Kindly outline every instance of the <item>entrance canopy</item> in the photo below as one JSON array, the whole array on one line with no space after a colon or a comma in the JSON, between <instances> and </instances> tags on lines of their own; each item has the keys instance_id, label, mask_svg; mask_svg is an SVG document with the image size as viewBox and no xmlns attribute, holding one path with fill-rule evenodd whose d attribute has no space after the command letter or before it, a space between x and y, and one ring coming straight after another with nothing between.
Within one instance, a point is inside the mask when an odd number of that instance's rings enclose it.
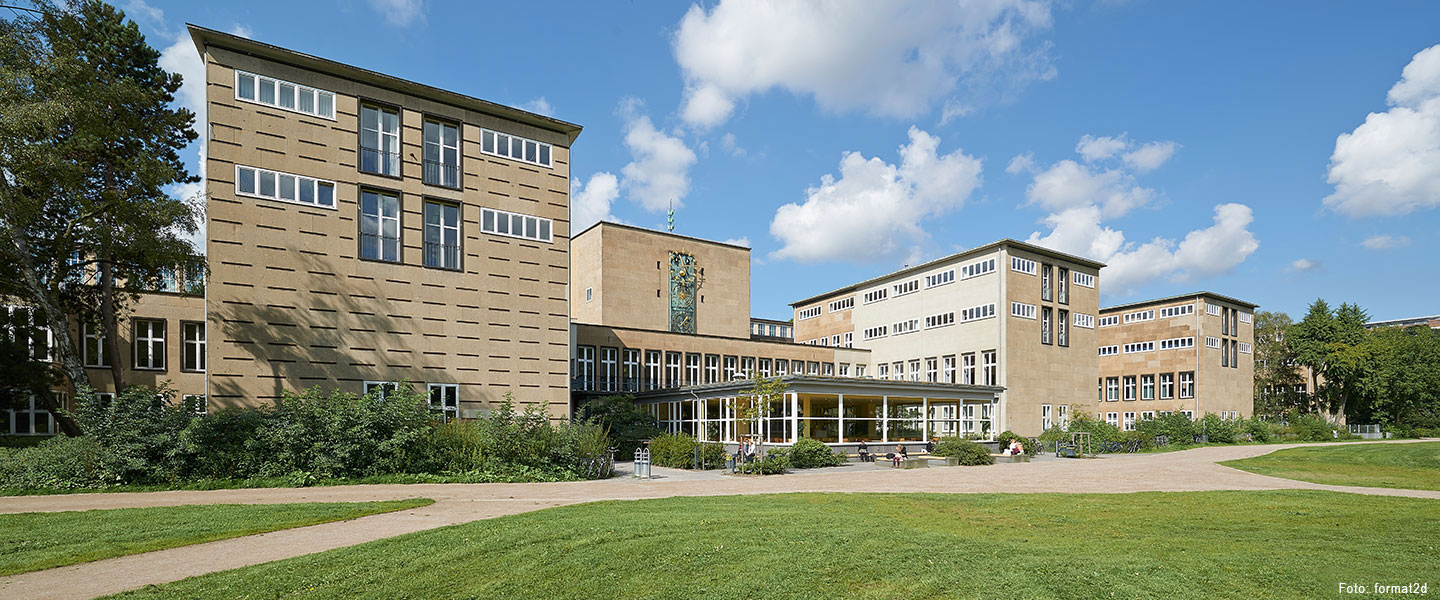
<instances>
[{"instance_id":1,"label":"entrance canopy","mask_svg":"<svg viewBox=\"0 0 1440 600\"><path fill-rule=\"evenodd\" d=\"M990 440L997 432L994 426L1003 387L937 383L933 382L824 377L793 375L780 378L787 388L782 399L772 401L767 417L754 419L739 419L737 408L755 401L748 395L756 381L742 380L636 393L636 404L651 412L667 431L689 433L704 441L733 442L752 435L775 444L789 444L804 436L830 444L919 442L936 437L961 436Z\"/></svg>"}]
</instances>

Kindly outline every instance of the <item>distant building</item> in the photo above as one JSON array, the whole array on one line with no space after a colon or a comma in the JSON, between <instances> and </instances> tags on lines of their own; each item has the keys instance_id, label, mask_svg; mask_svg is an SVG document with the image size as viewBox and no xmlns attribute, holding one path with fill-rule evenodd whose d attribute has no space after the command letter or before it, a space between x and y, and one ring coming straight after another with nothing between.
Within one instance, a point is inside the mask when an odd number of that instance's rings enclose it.
<instances>
[{"instance_id":1,"label":"distant building","mask_svg":"<svg viewBox=\"0 0 1440 600\"><path fill-rule=\"evenodd\" d=\"M752 317L750 321L752 339L771 341L793 341L793 322Z\"/></svg>"},{"instance_id":2,"label":"distant building","mask_svg":"<svg viewBox=\"0 0 1440 600\"><path fill-rule=\"evenodd\" d=\"M1426 316L1380 321L1373 321L1365 324L1365 327L1372 330L1377 328L1392 327L1400 327L1427 326L1432 329L1440 330L1440 315Z\"/></svg>"},{"instance_id":3,"label":"distant building","mask_svg":"<svg viewBox=\"0 0 1440 600\"><path fill-rule=\"evenodd\" d=\"M1108 307L1100 310L1098 355L1100 375L1096 395L1089 405L1098 417L1126 431L1135 430L1138 422L1175 411L1197 419L1212 412L1228 418L1249 417L1253 412L1254 380L1254 304L1209 292L1199 292Z\"/></svg>"}]
</instances>

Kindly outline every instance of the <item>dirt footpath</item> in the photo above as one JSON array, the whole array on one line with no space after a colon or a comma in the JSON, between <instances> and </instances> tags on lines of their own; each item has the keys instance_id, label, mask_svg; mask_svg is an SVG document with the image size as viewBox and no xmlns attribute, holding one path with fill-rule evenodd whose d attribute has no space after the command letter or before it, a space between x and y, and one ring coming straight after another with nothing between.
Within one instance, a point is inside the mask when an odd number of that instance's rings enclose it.
<instances>
[{"instance_id":1,"label":"dirt footpath","mask_svg":"<svg viewBox=\"0 0 1440 600\"><path fill-rule=\"evenodd\" d=\"M1258 446L1221 446L1158 454L1110 455L1095 459L1051 460L977 467L898 470L861 465L767 477L736 477L655 468L656 479L642 482L625 476L603 481L517 484L420 484L64 495L0 498L0 513L239 503L353 502L425 497L435 499L433 506L111 559L0 578L0 598L89 598L198 575L313 553L442 526L582 502L670 497L797 492L1068 493L1123 493L1149 491L1308 489L1439 499L1440 491L1430 491L1334 486L1261 476L1221 466L1216 462L1262 455L1275 450L1312 444L1283 444Z\"/></svg>"}]
</instances>

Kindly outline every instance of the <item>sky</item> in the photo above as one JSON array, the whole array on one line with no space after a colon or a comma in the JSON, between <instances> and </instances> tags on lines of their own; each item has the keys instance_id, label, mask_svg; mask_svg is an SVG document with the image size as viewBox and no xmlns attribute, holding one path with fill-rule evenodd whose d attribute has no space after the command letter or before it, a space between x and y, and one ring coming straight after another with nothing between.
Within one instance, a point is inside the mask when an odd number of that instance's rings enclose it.
<instances>
[{"instance_id":1,"label":"sky","mask_svg":"<svg viewBox=\"0 0 1440 600\"><path fill-rule=\"evenodd\" d=\"M572 218L575 232L602 219L662 230L673 205L677 233L751 247L753 315L789 319L789 302L1008 237L1103 261L1102 306L1208 289L1299 318L1314 299L1358 303L1377 320L1440 313L1440 241L1440 2L1218 2L986 0L975 2L722 1L706 3L486 3L391 0L217 3L120 0L169 68L188 76L177 102L203 110L200 60L183 29L188 22L563 119L586 127L572 149ZM198 169L201 145L186 154Z\"/></svg>"}]
</instances>

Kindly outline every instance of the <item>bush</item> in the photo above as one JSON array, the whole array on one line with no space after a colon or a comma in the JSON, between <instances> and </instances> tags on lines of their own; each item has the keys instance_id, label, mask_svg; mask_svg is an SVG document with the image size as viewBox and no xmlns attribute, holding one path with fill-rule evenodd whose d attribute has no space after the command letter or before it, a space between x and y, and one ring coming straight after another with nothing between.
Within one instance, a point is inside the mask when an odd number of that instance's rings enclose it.
<instances>
[{"instance_id":1,"label":"bush","mask_svg":"<svg viewBox=\"0 0 1440 600\"><path fill-rule=\"evenodd\" d=\"M1419 428L1417 427L1412 430L1413 435L1420 438L1431 438L1440 437L1440 428Z\"/></svg>"},{"instance_id":2,"label":"bush","mask_svg":"<svg viewBox=\"0 0 1440 600\"><path fill-rule=\"evenodd\" d=\"M1028 438L1022 437L1008 430L999 434L995 440L999 443L999 447L1003 450L1009 447L1012 442L1019 439L1026 455L1035 455L1038 451L1038 447L1035 442Z\"/></svg>"},{"instance_id":3,"label":"bush","mask_svg":"<svg viewBox=\"0 0 1440 600\"><path fill-rule=\"evenodd\" d=\"M82 389L77 396L75 422L97 449L96 458L104 472L115 475L122 483L155 483L177 480L186 470L187 453L182 450L181 435L195 417L193 412L173 404L174 391L166 386L154 389L143 386L131 386L110 401L101 401L88 389Z\"/></svg>"},{"instance_id":4,"label":"bush","mask_svg":"<svg viewBox=\"0 0 1440 600\"><path fill-rule=\"evenodd\" d=\"M789 453L782 448L768 450L761 459L739 465L740 473L765 475L780 474L785 472L790 468Z\"/></svg>"},{"instance_id":5,"label":"bush","mask_svg":"<svg viewBox=\"0 0 1440 600\"><path fill-rule=\"evenodd\" d=\"M1239 428L1236 421L1223 418L1213 412L1205 415L1201 421L1201 431L1210 443L1232 444L1239 441Z\"/></svg>"},{"instance_id":6,"label":"bush","mask_svg":"<svg viewBox=\"0 0 1440 600\"><path fill-rule=\"evenodd\" d=\"M954 437L942 438L936 445L931 454L937 456L958 458L958 464L968 466L987 465L994 464L994 458L985 447L972 441Z\"/></svg>"},{"instance_id":7,"label":"bush","mask_svg":"<svg viewBox=\"0 0 1440 600\"><path fill-rule=\"evenodd\" d=\"M599 424L608 429L616 447L618 456L628 460L643 443L663 433L655 417L635 404L634 396L626 394L606 396L590 400L580 406L578 413L583 420Z\"/></svg>"},{"instance_id":8,"label":"bush","mask_svg":"<svg viewBox=\"0 0 1440 600\"><path fill-rule=\"evenodd\" d=\"M1276 426L1260 418L1252 418L1243 422L1242 427L1244 431L1250 435L1251 441L1261 443L1268 443L1276 440L1279 436Z\"/></svg>"},{"instance_id":9,"label":"bush","mask_svg":"<svg viewBox=\"0 0 1440 600\"><path fill-rule=\"evenodd\" d=\"M699 442L691 435L684 433L666 433L653 438L650 443L651 459L652 464L657 466L686 469L695 469L696 451L698 447L700 455L700 469L716 469L724 466L727 456L725 450L720 444Z\"/></svg>"},{"instance_id":10,"label":"bush","mask_svg":"<svg viewBox=\"0 0 1440 600\"><path fill-rule=\"evenodd\" d=\"M255 430L247 445L251 453L263 458L258 475L265 476L289 475L296 472L311 473L320 478L353 477L405 472L408 466L406 461L428 432L431 419L426 396L403 383L382 398L378 391L362 396L336 391L326 395L315 387L297 395L286 393L264 416L264 424Z\"/></svg>"},{"instance_id":11,"label":"bush","mask_svg":"<svg viewBox=\"0 0 1440 600\"><path fill-rule=\"evenodd\" d=\"M1309 414L1298 414L1293 412L1287 416L1288 423L1282 429L1282 435L1287 439L1298 441L1323 441L1351 437L1348 432L1330 423L1320 416Z\"/></svg>"},{"instance_id":12,"label":"bush","mask_svg":"<svg viewBox=\"0 0 1440 600\"><path fill-rule=\"evenodd\" d=\"M844 454L838 454L822 442L809 438L800 438L789 450L788 456L791 468L804 469L837 466L845 464L846 458Z\"/></svg>"},{"instance_id":13,"label":"bush","mask_svg":"<svg viewBox=\"0 0 1440 600\"><path fill-rule=\"evenodd\" d=\"M33 446L21 448L0 448L0 488L16 490L41 488L48 489L73 489L104 488L122 483L120 475L107 470L109 462L102 460L103 451L93 438L85 437L74 438L61 436L45 440Z\"/></svg>"},{"instance_id":14,"label":"bush","mask_svg":"<svg viewBox=\"0 0 1440 600\"><path fill-rule=\"evenodd\" d=\"M1086 447L1086 451L1100 452L1108 444L1115 442L1124 442L1123 432L1119 428L1106 422L1092 418L1082 413L1072 416L1068 426L1068 432L1085 432L1090 434L1090 443L1093 449ZM1188 438L1184 441L1189 442Z\"/></svg>"}]
</instances>

